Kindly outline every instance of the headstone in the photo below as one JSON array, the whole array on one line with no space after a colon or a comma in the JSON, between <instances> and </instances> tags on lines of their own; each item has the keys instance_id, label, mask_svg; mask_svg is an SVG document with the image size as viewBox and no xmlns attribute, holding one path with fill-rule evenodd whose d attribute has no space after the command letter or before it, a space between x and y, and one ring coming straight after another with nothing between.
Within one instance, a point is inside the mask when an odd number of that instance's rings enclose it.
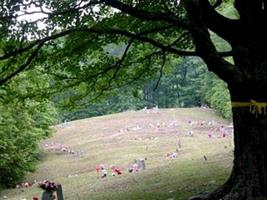
<instances>
[{"instance_id":1,"label":"headstone","mask_svg":"<svg viewBox=\"0 0 267 200\"><path fill-rule=\"evenodd\" d=\"M140 169L145 170L146 168L145 164L145 160L143 159L139 159L138 158L137 163Z\"/></svg>"},{"instance_id":2,"label":"headstone","mask_svg":"<svg viewBox=\"0 0 267 200\"><path fill-rule=\"evenodd\" d=\"M182 147L181 143L181 140L179 138L178 141L178 147L181 148Z\"/></svg>"},{"instance_id":3,"label":"headstone","mask_svg":"<svg viewBox=\"0 0 267 200\"><path fill-rule=\"evenodd\" d=\"M41 200L55 200L53 199L60 200L64 200L63 195L62 187L59 183L59 185L57 185L57 189L55 193L46 191L43 191L42 197Z\"/></svg>"},{"instance_id":4,"label":"headstone","mask_svg":"<svg viewBox=\"0 0 267 200\"><path fill-rule=\"evenodd\" d=\"M51 199L52 193L51 192L45 191L44 191L42 195L42 196L41 200L51 200L52 198Z\"/></svg>"},{"instance_id":5,"label":"headstone","mask_svg":"<svg viewBox=\"0 0 267 200\"><path fill-rule=\"evenodd\" d=\"M57 192L56 190L57 196L57 200L64 200L63 196L63 192L62 187L59 183L57 186Z\"/></svg>"}]
</instances>

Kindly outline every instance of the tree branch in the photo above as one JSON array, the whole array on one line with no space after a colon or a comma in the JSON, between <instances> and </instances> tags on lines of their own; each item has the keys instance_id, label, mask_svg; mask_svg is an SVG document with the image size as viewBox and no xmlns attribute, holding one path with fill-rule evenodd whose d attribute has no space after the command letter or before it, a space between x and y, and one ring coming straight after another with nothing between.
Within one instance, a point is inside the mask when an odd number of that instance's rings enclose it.
<instances>
[{"instance_id":1,"label":"tree branch","mask_svg":"<svg viewBox=\"0 0 267 200\"><path fill-rule=\"evenodd\" d=\"M225 17L216 12L215 7L220 4L220 0L215 3L214 7L210 4L208 0L198 0L194 1L190 0L185 0L184 4L188 7L192 7L191 10L194 9L195 14L200 19L202 24L204 24L214 32L220 36L228 41L234 42L237 36L235 32L240 25L238 20L233 20ZM189 20L181 19L177 17L171 12L160 13L158 12L151 12L142 10L135 7L130 6L117 0L103 0L104 3L114 8L118 9L122 12L143 20L158 21L164 21L171 24L175 25L176 27L185 29L191 32L196 31L197 26ZM223 55L230 56L230 52L221 54Z\"/></svg>"},{"instance_id":2,"label":"tree branch","mask_svg":"<svg viewBox=\"0 0 267 200\"><path fill-rule=\"evenodd\" d=\"M150 30L147 31L142 33L142 32L138 34L132 33L124 30L114 29L104 29L104 30L92 28L87 28L89 29L76 29L64 31L60 33L56 34L34 42L26 47L22 48L6 54L0 57L0 61L8 58L14 56L18 55L30 50L36 46L37 44L37 48L34 52L29 58L26 62L26 63L19 67L17 70L1 80L0 79L0 84L4 84L6 82L14 76L24 70L31 62L37 54L37 51L42 47L45 42L59 38L67 35L73 32L77 32L81 31L85 32L103 34L109 34L125 36L129 38L150 44L158 48L162 51L172 53L177 55L186 56L196 56L200 55L196 52L192 51L183 51L172 47L173 44L168 45L164 45L161 43L157 41L150 38L144 36L145 34L154 32L156 29ZM110 70L117 67L117 65L122 63L117 63L114 65L112 65L106 68L102 71L95 74L93 75L96 77L100 75L105 73ZM224 56L231 56L233 52L222 52L217 55ZM127 50L124 54L119 62L122 62L125 57L127 52L129 48L129 46L125 49ZM158 31L159 30L163 30L163 28L157 28ZM164 28L168 28L170 27L166 27Z\"/></svg>"},{"instance_id":3,"label":"tree branch","mask_svg":"<svg viewBox=\"0 0 267 200\"><path fill-rule=\"evenodd\" d=\"M11 79L24 70L28 67L36 56L38 52L44 44L44 42L39 44L38 45L37 47L29 57L26 62L17 68L16 70L5 77L1 79L0 80L0 85L3 85L4 84Z\"/></svg>"},{"instance_id":4,"label":"tree branch","mask_svg":"<svg viewBox=\"0 0 267 200\"><path fill-rule=\"evenodd\" d=\"M194 15L197 20L195 23L204 25L208 28L210 29L218 35L229 42L234 42L238 35L237 35L240 24L239 20L235 20L227 18L217 12L214 7L210 4L209 0L198 0L194 1L190 0L186 0L184 3L187 10L190 14L190 15ZM220 0L218 0L216 6L220 3Z\"/></svg>"},{"instance_id":5,"label":"tree branch","mask_svg":"<svg viewBox=\"0 0 267 200\"><path fill-rule=\"evenodd\" d=\"M162 62L159 73L159 76L156 83L155 88L154 86L153 91L155 91L157 89L163 74L163 69L165 65L166 61L166 56L164 53L162 56Z\"/></svg>"},{"instance_id":6,"label":"tree branch","mask_svg":"<svg viewBox=\"0 0 267 200\"><path fill-rule=\"evenodd\" d=\"M192 33L192 36L196 47L196 51L199 56L204 60L208 67L210 71L214 72L216 74L223 80L228 83L239 82L243 81L242 80L242 74L237 70L235 66L223 59L219 53L217 51L214 45L211 40L209 33L207 29L203 28L201 32L195 31L197 32Z\"/></svg>"},{"instance_id":7,"label":"tree branch","mask_svg":"<svg viewBox=\"0 0 267 200\"><path fill-rule=\"evenodd\" d=\"M88 29L84 29L83 31L91 33L106 34L120 35L123 36L137 40L141 41L142 42L148 43L164 51L178 55L183 56L199 56L197 52L193 51L186 51L182 50L172 47L172 45L165 45L160 42L155 40L148 37L143 36L143 33L136 34L125 30L115 29L98 29L90 28ZM227 51L229 52L219 52L218 54L225 57L232 56L233 52L231 51Z\"/></svg>"},{"instance_id":8,"label":"tree branch","mask_svg":"<svg viewBox=\"0 0 267 200\"><path fill-rule=\"evenodd\" d=\"M132 45L133 40L131 38L129 42L127 45L121 58L121 59L116 62L115 67L116 69L111 78L109 79L108 84L109 85L111 85L111 82L116 78L117 74L119 71L122 65L122 64L126 57L131 45Z\"/></svg>"},{"instance_id":9,"label":"tree branch","mask_svg":"<svg viewBox=\"0 0 267 200\"><path fill-rule=\"evenodd\" d=\"M39 40L37 40L28 45L28 46L17 49L16 49L1 56L0 57L0 61L3 60L10 58L10 57L19 55L31 49L37 45L41 43L42 43L59 38L67 35L71 33L76 32L82 31L85 29L80 29L76 28L78 29L71 29L64 31L61 32L47 37ZM169 25L169 26L158 27L153 29L151 29L141 33L138 34L143 35L144 35L152 33L157 32L168 29L173 27L173 25ZM99 31L96 33L101 33L100 28Z\"/></svg>"},{"instance_id":10,"label":"tree branch","mask_svg":"<svg viewBox=\"0 0 267 200\"><path fill-rule=\"evenodd\" d=\"M46 42L52 40L65 36L77 30L74 29L73 30L69 30L58 33L39 40L37 40L28 45L28 46L17 49L13 51L7 53L1 56L0 55L0 60L4 60L14 56L20 55L21 54L32 49L33 48L38 45Z\"/></svg>"},{"instance_id":11,"label":"tree branch","mask_svg":"<svg viewBox=\"0 0 267 200\"><path fill-rule=\"evenodd\" d=\"M196 56L196 52L186 51L181 50L168 46L170 45L165 45L153 39L143 36L143 34L142 33L136 34L125 30L115 29L100 29L90 28L88 29L84 29L83 31L91 33L105 34L118 35L124 36L130 38L141 41L142 42L148 43L154 46L170 53L173 53L177 55L188 56Z\"/></svg>"},{"instance_id":12,"label":"tree branch","mask_svg":"<svg viewBox=\"0 0 267 200\"><path fill-rule=\"evenodd\" d=\"M204 13L200 13L204 11L199 6L203 6L204 2L208 3L211 8L211 6L207 0L197 0L193 2L198 2L198 4L194 4L191 0L186 0L184 3L186 11L187 11L189 19L194 25L191 31L190 31L194 42L196 51L199 56L204 60L208 67L210 71L214 72L216 74L223 80L228 83L235 83L242 82L243 77L239 70L235 66L223 59L221 55L217 51L211 39L208 29L207 23L203 18ZM224 32L224 30L219 28L224 34L228 34L228 30ZM229 29L230 28L224 25L224 29ZM218 26L213 24L215 28ZM217 23L220 24L220 19ZM227 35L231 38L233 36ZM233 32L233 30L229 30L229 31ZM216 19L216 16L213 17ZM226 53L226 54L230 53L231 52ZM211 16L213 15L208 14Z\"/></svg>"},{"instance_id":13,"label":"tree branch","mask_svg":"<svg viewBox=\"0 0 267 200\"><path fill-rule=\"evenodd\" d=\"M175 25L179 27L187 29L188 27L187 21L185 20L178 19L176 16L169 12L163 13L162 11L161 13L157 12L150 12L142 10L139 9L128 5L121 2L117 0L103 0L103 1L105 4L117 9L124 13L125 13L140 19L152 21L164 21Z\"/></svg>"}]
</instances>

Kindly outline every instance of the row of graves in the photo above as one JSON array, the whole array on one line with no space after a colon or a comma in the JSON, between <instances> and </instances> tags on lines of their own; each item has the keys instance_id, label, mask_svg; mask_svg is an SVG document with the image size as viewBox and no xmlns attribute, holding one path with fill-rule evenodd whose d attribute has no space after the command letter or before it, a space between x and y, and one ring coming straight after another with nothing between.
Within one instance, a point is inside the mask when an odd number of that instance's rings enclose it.
<instances>
[{"instance_id":1,"label":"row of graves","mask_svg":"<svg viewBox=\"0 0 267 200\"><path fill-rule=\"evenodd\" d=\"M29 183L27 182L19 184L15 187L18 189L26 188L31 187L36 185L37 186L44 190L43 191L40 199L38 195L36 195L31 199L33 200L64 200L63 194L63 190L61 185L49 180L45 180L40 182L34 181L34 183ZM128 173L133 173L141 171L146 169L145 163L145 159L136 159L127 169ZM109 171L105 166L103 163L96 165L97 178L107 178L109 174ZM117 166L111 165L110 168L110 172L111 176L115 176L124 174L123 168L121 168ZM6 195L5 197L4 195L4 199L7 199ZM27 199L23 199L21 200L25 200Z\"/></svg>"},{"instance_id":2,"label":"row of graves","mask_svg":"<svg viewBox=\"0 0 267 200\"><path fill-rule=\"evenodd\" d=\"M140 112L153 113L158 113L159 111L159 110L158 106L153 107L149 109L149 108L146 107L148 106L145 107L139 111L142 111Z\"/></svg>"},{"instance_id":3,"label":"row of graves","mask_svg":"<svg viewBox=\"0 0 267 200\"><path fill-rule=\"evenodd\" d=\"M34 200L64 200L63 195L63 190L61 185L57 184L52 181L46 180L38 182L39 181L34 180L33 182L22 182L16 185L16 189L20 189L23 193L24 189L32 187L36 187L36 186L42 189L43 189L43 191L40 197L36 195L31 199ZM42 144L42 148L47 151L50 152L54 152L58 154L70 155L71 156L82 158L84 155L84 151L79 149L80 150L75 150L64 144L57 142L51 141L53 142ZM23 199L21 200L25 200L27 199Z\"/></svg>"},{"instance_id":4,"label":"row of graves","mask_svg":"<svg viewBox=\"0 0 267 200\"><path fill-rule=\"evenodd\" d=\"M188 120L188 124L189 132L184 136L194 137L193 130L199 130L207 133L208 138L221 137L226 137L232 133L233 129L231 125L227 126L224 124L219 123L212 120L210 121L198 121ZM95 169L97 174L97 178L105 179L109 176L117 176L122 175L125 173L135 173L146 169L145 160L147 159L137 159L127 168L125 169L121 167L113 165L106 167L103 163L96 165ZM121 133L143 131L146 129L153 130L156 132L171 132L178 133L178 124L176 120L172 120L170 121L165 121L153 123L149 123L137 124L133 126L129 126L126 128L122 128L117 132ZM64 144L57 142L53 142L43 144L44 149L50 152L55 152L78 157L83 157L85 151L81 150L75 150ZM182 140L178 139L178 145L175 151L166 154L166 158L171 159L176 159L178 155L179 150L181 147L181 141ZM25 182L17 185L16 188L24 188L31 187L38 184L40 187L40 184L35 181L33 183L29 183ZM59 184L59 186L55 187L60 189L55 189L57 198L58 200L61 199L63 200L63 195L62 188ZM44 200L51 200L49 192L48 193L44 192L41 199ZM207 157L205 154L203 157L205 161L207 161ZM34 197L33 200L38 200L38 197Z\"/></svg>"},{"instance_id":5,"label":"row of graves","mask_svg":"<svg viewBox=\"0 0 267 200\"><path fill-rule=\"evenodd\" d=\"M217 122L213 120L209 121L198 121L188 120L189 129L186 135L186 136L193 137L194 135L193 130L197 130L199 132L203 132L201 133L207 134L208 138L219 138L232 137L233 133L233 125L231 124L227 125L222 123Z\"/></svg>"},{"instance_id":6,"label":"row of graves","mask_svg":"<svg viewBox=\"0 0 267 200\"><path fill-rule=\"evenodd\" d=\"M59 127L64 128L68 127L70 125L67 119L65 119L59 126Z\"/></svg>"},{"instance_id":7,"label":"row of graves","mask_svg":"<svg viewBox=\"0 0 267 200\"><path fill-rule=\"evenodd\" d=\"M181 129L179 125L176 120L171 120L169 121L164 121L153 123L150 122L146 123L137 123L133 126L128 126L125 128L120 128L116 133L120 135L134 132L137 133L151 132L154 133L169 134L173 135L174 134L178 136L179 135L183 135L187 137L193 137L194 135L194 131L196 131L200 133L205 134L210 138L224 138L230 136L232 136L233 130L233 126L220 123L213 120L209 121L196 121L188 120L188 130L183 133L181 133L180 129ZM153 139L158 139L158 137L150 137Z\"/></svg>"},{"instance_id":8,"label":"row of graves","mask_svg":"<svg viewBox=\"0 0 267 200\"><path fill-rule=\"evenodd\" d=\"M122 167L112 165L111 164L109 169L104 166L106 165L102 163L97 165L96 164L95 170L96 168L97 178L105 178L110 174L113 176L121 175L126 172L125 171ZM145 160L146 159L137 159L135 160L134 160L133 164L132 164L127 168L127 172L130 173L138 172L146 169Z\"/></svg>"},{"instance_id":9,"label":"row of graves","mask_svg":"<svg viewBox=\"0 0 267 200\"><path fill-rule=\"evenodd\" d=\"M80 149L73 149L66 145L61 143L52 141L53 142L43 144L42 146L44 150L51 152L60 153L60 154L69 155L80 158L83 158L84 156L84 150Z\"/></svg>"},{"instance_id":10,"label":"row of graves","mask_svg":"<svg viewBox=\"0 0 267 200\"><path fill-rule=\"evenodd\" d=\"M36 186L43 190L41 196L37 195L33 196L32 200L64 200L63 194L63 190L61 184L56 184L55 182L47 180L42 181L38 182L35 180L33 183L25 182L18 184L16 186L17 189L21 189L22 193L23 192L25 188ZM7 195L2 198L7 199L8 199ZM28 200L24 198L20 200Z\"/></svg>"},{"instance_id":11,"label":"row of graves","mask_svg":"<svg viewBox=\"0 0 267 200\"><path fill-rule=\"evenodd\" d=\"M127 126L119 129L118 132L119 133L124 134L122 133L137 132L142 132L146 131L160 133L177 133L178 129L178 124L176 120L171 120L169 121L163 121L153 123L151 122L144 123L146 122L140 123L135 123L135 125L131 126Z\"/></svg>"}]
</instances>

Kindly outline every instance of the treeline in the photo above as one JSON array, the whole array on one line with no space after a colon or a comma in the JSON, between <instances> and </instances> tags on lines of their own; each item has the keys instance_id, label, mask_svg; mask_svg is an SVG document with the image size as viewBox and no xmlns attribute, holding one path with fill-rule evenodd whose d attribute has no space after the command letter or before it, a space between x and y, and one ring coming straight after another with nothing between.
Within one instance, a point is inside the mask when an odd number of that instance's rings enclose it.
<instances>
[{"instance_id":1,"label":"treeline","mask_svg":"<svg viewBox=\"0 0 267 200\"><path fill-rule=\"evenodd\" d=\"M111 95L95 103L90 103L90 105L79 108L73 106L73 109L69 110L65 107L60 111L61 120L72 120L108 114L130 110L138 110L145 107L149 108L157 106L160 108L171 108L205 106L212 108L220 115L225 118L231 118L230 98L226 85L213 74L207 71L207 69L199 59L191 57L192 58L185 58L173 67L165 71L161 76L158 74L144 84L136 85L129 85L112 91Z\"/></svg>"}]
</instances>

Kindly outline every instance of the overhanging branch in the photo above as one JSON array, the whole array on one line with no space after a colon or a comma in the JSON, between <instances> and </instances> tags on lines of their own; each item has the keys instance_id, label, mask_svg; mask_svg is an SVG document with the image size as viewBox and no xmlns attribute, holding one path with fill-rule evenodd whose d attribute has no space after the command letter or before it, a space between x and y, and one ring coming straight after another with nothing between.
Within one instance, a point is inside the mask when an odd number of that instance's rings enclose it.
<instances>
[{"instance_id":1,"label":"overhanging branch","mask_svg":"<svg viewBox=\"0 0 267 200\"><path fill-rule=\"evenodd\" d=\"M28 58L26 62L18 67L16 70L5 77L1 79L0 80L0 85L3 85L4 84L11 79L24 70L28 67L36 56L38 52L44 44L45 43L40 43L30 56Z\"/></svg>"},{"instance_id":2,"label":"overhanging branch","mask_svg":"<svg viewBox=\"0 0 267 200\"><path fill-rule=\"evenodd\" d=\"M87 29L84 29L83 31L91 33L105 34L118 35L124 36L130 38L143 42L150 44L166 52L167 52L182 56L199 56L199 54L197 52L193 51L186 51L182 50L172 47L172 45L165 45L160 42L148 37L143 36L143 33L136 34L125 30L115 29L98 29L91 28ZM227 51L229 52L219 52L218 54L224 57L228 57L233 55L233 52L231 51Z\"/></svg>"},{"instance_id":3,"label":"overhanging branch","mask_svg":"<svg viewBox=\"0 0 267 200\"><path fill-rule=\"evenodd\" d=\"M228 83L238 82L242 82L241 77L242 77L240 73L236 68L236 67L222 58L222 56L223 55L232 55L233 53L232 51L228 52L220 53L222 54L221 56L217 51L214 45L211 40L208 30L204 27L202 27L202 31L201 32L197 31L195 31L192 35L196 49L197 54L204 60L208 67L210 71L214 72L216 74L223 80ZM201 28L199 26L198 30Z\"/></svg>"},{"instance_id":4,"label":"overhanging branch","mask_svg":"<svg viewBox=\"0 0 267 200\"><path fill-rule=\"evenodd\" d=\"M131 46L133 42L133 41L131 38L127 45L125 49L121 58L116 62L114 66L115 68L115 70L111 78L109 79L108 84L109 85L111 85L111 83L116 77L119 71L122 66L123 61L124 61Z\"/></svg>"},{"instance_id":5,"label":"overhanging branch","mask_svg":"<svg viewBox=\"0 0 267 200\"><path fill-rule=\"evenodd\" d=\"M209 0L198 0L194 1L190 0L184 0L184 4L188 12L191 16L194 15L197 20L195 21L197 24L201 24L205 26L214 32L221 37L229 42L234 42L238 35L236 35L238 31L237 31L240 26L240 24L239 20L230 19L222 15L215 10L215 6L217 6L221 3L220 0L217 1L213 7L210 3Z\"/></svg>"},{"instance_id":6,"label":"overhanging branch","mask_svg":"<svg viewBox=\"0 0 267 200\"><path fill-rule=\"evenodd\" d=\"M188 14L189 19L194 25L190 32L192 36L197 54L204 60L208 67L210 71L214 72L216 74L223 80L228 83L235 83L242 82L242 75L238 69L232 64L223 59L221 54L217 52L217 51L212 41L208 30L210 26L214 26L213 28L218 31L213 31L217 33L219 32L223 34L227 37L231 37L233 40L231 33L235 31L231 30L224 30L232 27L225 26L219 27L220 23L228 23L229 21L225 22L218 20L217 25L215 24L216 18L221 17L213 12L215 12L208 1L209 0L199 0L193 1L189 0L185 0L184 3L185 8ZM205 7L209 9L211 8L211 13L208 14L204 13ZM235 52L226 52L222 54L224 55L231 55ZM212 19L207 19L207 15L215 17L215 21ZM211 21L205 21L205 19L209 20Z\"/></svg>"},{"instance_id":7,"label":"overhanging branch","mask_svg":"<svg viewBox=\"0 0 267 200\"><path fill-rule=\"evenodd\" d=\"M0 55L0 60L4 60L9 58L15 56L19 55L30 50L36 46L40 44L44 44L46 42L62 37L67 35L75 31L75 29L71 30L69 30L58 33L44 38L39 40L37 40L28 45L28 46L17 49L13 51L7 53L1 56Z\"/></svg>"},{"instance_id":8,"label":"overhanging branch","mask_svg":"<svg viewBox=\"0 0 267 200\"><path fill-rule=\"evenodd\" d=\"M116 29L100 29L92 28L76 29L72 29L61 32L33 42L27 46L8 53L0 57L0 60L4 60L9 58L15 56L19 55L31 50L32 48L37 47L28 59L25 64L22 65L15 71L1 80L0 79L0 84L4 84L8 80L15 76L17 74L24 70L31 62L37 54L37 51L42 47L44 43L70 34L74 32L81 32L96 33L106 35L116 35L123 36L127 37L132 40L136 40L150 44L160 49L160 51L167 52L182 56L199 56L199 53L192 51L186 51L178 49L173 47L173 44L169 44L165 45L160 42L146 36L147 34L165 30L166 29L173 28L172 24L171 26L159 27L139 33L135 33L124 30ZM232 56L233 52L229 51L230 52L223 52L217 54L223 56ZM111 66L105 69L103 73L107 70L114 68L114 66ZM121 58L124 59L124 56Z\"/></svg>"},{"instance_id":9,"label":"overhanging branch","mask_svg":"<svg viewBox=\"0 0 267 200\"><path fill-rule=\"evenodd\" d=\"M10 57L19 55L30 50L36 46L41 43L44 43L49 41L54 40L58 38L63 37L72 33L75 32L83 31L85 29L81 29L77 28L78 29L71 29L49 36L39 40L37 40L26 46L12 51L0 56L0 61L3 60L10 58ZM158 27L153 29L148 30L138 34L143 35L144 35L148 34L165 30L171 28L173 28L173 25L169 25L169 26ZM100 28L98 32L99 33L101 33ZM102 32L104 32L103 30Z\"/></svg>"},{"instance_id":10,"label":"overhanging branch","mask_svg":"<svg viewBox=\"0 0 267 200\"><path fill-rule=\"evenodd\" d=\"M150 44L164 51L178 55L185 56L195 56L197 55L196 52L192 51L185 51L177 49L168 45L165 45L160 42L148 37L143 36L143 34L142 33L136 34L125 30L117 29L98 29L90 28L88 29L84 29L83 31L90 33L106 34L113 35L118 35L123 36L137 40L143 42Z\"/></svg>"},{"instance_id":11,"label":"overhanging branch","mask_svg":"<svg viewBox=\"0 0 267 200\"><path fill-rule=\"evenodd\" d=\"M189 27L188 21L177 18L173 13L167 12L160 12L162 13L156 12L151 12L139 9L128 5L117 0L103 0L103 2L107 5L117 9L124 13L143 20L152 21L164 21L173 24L182 28L188 29Z\"/></svg>"},{"instance_id":12,"label":"overhanging branch","mask_svg":"<svg viewBox=\"0 0 267 200\"><path fill-rule=\"evenodd\" d=\"M156 83L155 88L154 86L153 91L155 91L158 87L162 77L163 73L163 69L165 65L166 61L166 56L164 53L162 56L162 62L159 72L159 76Z\"/></svg>"}]
</instances>

